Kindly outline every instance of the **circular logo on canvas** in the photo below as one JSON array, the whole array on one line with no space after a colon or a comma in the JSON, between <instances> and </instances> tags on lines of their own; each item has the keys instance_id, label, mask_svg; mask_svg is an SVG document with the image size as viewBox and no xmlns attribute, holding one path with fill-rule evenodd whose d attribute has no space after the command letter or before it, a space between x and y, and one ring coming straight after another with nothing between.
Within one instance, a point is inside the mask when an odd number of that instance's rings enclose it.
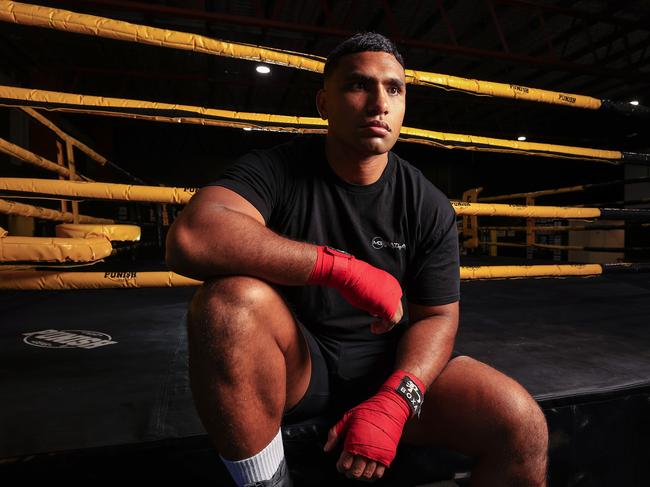
<instances>
[{"instance_id":1,"label":"circular logo on canvas","mask_svg":"<svg viewBox=\"0 0 650 487\"><path fill-rule=\"evenodd\" d=\"M49 329L24 334L23 342L29 345L44 348L78 348L91 349L118 343L112 340L111 336L102 332L87 330L62 330Z\"/></svg>"}]
</instances>

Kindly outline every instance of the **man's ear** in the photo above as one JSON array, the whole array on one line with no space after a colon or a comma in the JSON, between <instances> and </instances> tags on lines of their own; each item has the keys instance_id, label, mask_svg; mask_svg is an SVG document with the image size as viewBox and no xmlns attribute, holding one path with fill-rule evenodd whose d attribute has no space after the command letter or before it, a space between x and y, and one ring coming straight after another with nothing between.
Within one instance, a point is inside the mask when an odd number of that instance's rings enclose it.
<instances>
[{"instance_id":1,"label":"man's ear","mask_svg":"<svg viewBox=\"0 0 650 487\"><path fill-rule=\"evenodd\" d=\"M326 97L326 92L324 88L317 91L316 98L316 105L320 116L323 120L327 120Z\"/></svg>"}]
</instances>

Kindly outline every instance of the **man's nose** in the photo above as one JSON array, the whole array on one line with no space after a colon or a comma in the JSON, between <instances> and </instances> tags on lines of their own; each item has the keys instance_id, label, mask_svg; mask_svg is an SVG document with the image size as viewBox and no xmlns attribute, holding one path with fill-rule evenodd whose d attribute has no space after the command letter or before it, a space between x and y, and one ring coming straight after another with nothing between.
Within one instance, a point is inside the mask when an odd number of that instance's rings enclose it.
<instances>
[{"instance_id":1,"label":"man's nose","mask_svg":"<svg viewBox=\"0 0 650 487\"><path fill-rule=\"evenodd\" d=\"M388 113L388 98L386 92L382 86L379 86L374 89L370 91L367 108L370 115L375 115L384 114Z\"/></svg>"}]
</instances>

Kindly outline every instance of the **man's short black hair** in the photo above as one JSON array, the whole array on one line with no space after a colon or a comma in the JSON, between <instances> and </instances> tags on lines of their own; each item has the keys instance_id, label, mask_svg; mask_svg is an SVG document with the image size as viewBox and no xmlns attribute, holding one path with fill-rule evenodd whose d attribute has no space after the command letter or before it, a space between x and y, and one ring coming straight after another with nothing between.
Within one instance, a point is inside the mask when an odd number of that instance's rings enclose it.
<instances>
[{"instance_id":1,"label":"man's short black hair","mask_svg":"<svg viewBox=\"0 0 650 487\"><path fill-rule=\"evenodd\" d=\"M384 36L378 33L370 32L358 33L342 42L331 51L327 58L324 68L324 77L325 79L332 73L339 63L340 59L347 55L362 52L385 52L393 55L400 64L404 67L404 62L402 56L398 51L394 43Z\"/></svg>"}]
</instances>

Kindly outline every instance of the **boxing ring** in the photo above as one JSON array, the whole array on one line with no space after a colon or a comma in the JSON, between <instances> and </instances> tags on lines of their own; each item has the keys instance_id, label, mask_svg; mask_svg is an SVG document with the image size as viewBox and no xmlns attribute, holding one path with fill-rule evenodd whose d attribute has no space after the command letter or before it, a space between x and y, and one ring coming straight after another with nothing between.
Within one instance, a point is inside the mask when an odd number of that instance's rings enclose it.
<instances>
[{"instance_id":1,"label":"boxing ring","mask_svg":"<svg viewBox=\"0 0 650 487\"><path fill-rule=\"evenodd\" d=\"M221 464L213 453L193 405L187 377L186 337L183 317L193 288L117 289L27 292L2 292L3 325L0 335L2 371L6 371L2 386L2 441L3 474L19 479L46 480L53 470L72 471L77 479L93 479L101 465L102 479L117 482L127 471L130 479L176 478L219 481L228 486ZM647 318L650 314L650 287L646 275L625 273L591 278L569 277L559 282L553 279L462 281L461 322L456 349L494 366L522 383L542 406L550 428L550 486L582 481L588 486L613 481L635 486L645 479L650 427L650 361L646 356L650 335ZM86 335L82 330L105 334L114 342L88 349L64 345L79 335ZM296 439L297 448L288 440L287 455L304 459L304 446ZM464 265L479 263L463 260Z\"/></svg>"},{"instance_id":2,"label":"boxing ring","mask_svg":"<svg viewBox=\"0 0 650 487\"><path fill-rule=\"evenodd\" d=\"M185 312L198 282L169 272L161 262L124 264L110 259L123 249L140 242L139 226L119 225L112 219L82 214L78 206L88 199L183 206L197 189L149 186L65 133L57 132L67 145L68 164L48 160L0 138L0 150L55 174L56 179L0 178L0 212L60 222L55 238L13 237L0 228L0 307L2 313L0 369L4 375L0 385L0 475L9 480L45 482L60 474L73 483L113 484L125 480L160 482L172 480L230 485L230 480L209 441L194 407L188 381ZM455 350L489 364L520 382L539 403L547 417L550 435L549 485L646 485L650 450L650 326L649 263L586 264L499 257L464 255L461 259L461 321ZM0 105L25 110L49 123L39 110L268 131L325 133L325 122L316 118L234 112L198 107L0 86ZM0 20L180 49L270 62L320 73L322 58L196 38L194 34L172 33L116 21L95 24L97 17L79 14L76 22L57 20L65 11L0 1ZM461 222L460 231L465 249L508 246L494 237L501 227L478 226L478 218L498 216L525 220L525 225L511 228L528 236L522 246L536 247L535 233L567 231L536 226L537 219L630 221L647 228L650 209L542 206L535 204L542 192L480 198L476 188L452 203ZM532 155L615 166L626 163L648 164L649 154L504 140L405 127L400 140L441 148ZM406 70L409 83L595 110L626 110L645 115L648 109L568 94ZM320 472L308 485L345 484L317 450L323 425L317 422L283 427L288 460L299 481L308 470ZM455 477L462 486L468 463L445 452L424 453L401 449L394 470L409 473L412 486ZM92 181L75 170L73 147L138 184L120 184ZM21 200L60 199L61 211L23 203ZM526 204L502 204L496 201L524 199Z\"/></svg>"}]
</instances>

